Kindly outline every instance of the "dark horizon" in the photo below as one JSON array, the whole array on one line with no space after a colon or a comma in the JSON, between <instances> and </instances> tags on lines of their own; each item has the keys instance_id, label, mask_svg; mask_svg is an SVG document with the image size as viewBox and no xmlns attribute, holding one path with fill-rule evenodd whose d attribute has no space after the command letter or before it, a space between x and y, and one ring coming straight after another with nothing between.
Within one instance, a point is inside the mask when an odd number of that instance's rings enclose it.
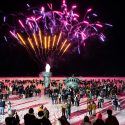
<instances>
[{"instance_id":1,"label":"dark horizon","mask_svg":"<svg viewBox=\"0 0 125 125\"><path fill-rule=\"evenodd\" d=\"M106 31L107 39L105 43L101 43L100 41L96 39L94 40L88 39L85 49L81 47L82 53L81 55L77 54L78 53L70 54L64 58L65 59L56 66L52 67L52 69L51 70L54 76L70 76L73 74L76 76L125 76L125 69L124 48L125 44L124 35L124 30L122 26L123 22L122 7L122 3L112 0L107 1L101 0L83 0L81 3L81 0L67 0L69 5L74 4L72 3L77 3L78 7L77 11L80 13L80 16L84 15L83 13L87 8L92 7L98 14L100 19L104 22L110 23L114 26ZM0 76L38 76L39 72L44 71L44 66L39 67L37 64L22 46L19 45L14 39L7 42L3 39L4 34L3 30L0 25ZM42 0L44 1L36 0L25 0L25 2L21 0L15 0L11 1L7 0L3 0L5 1L0 2L0 24L1 26L3 14L4 15L14 13L23 12L27 12L26 7L26 3L28 3L32 6L36 6L40 7L42 4L46 5L47 1L53 3L55 10L56 8L58 9L61 3L61 0Z\"/></svg>"}]
</instances>

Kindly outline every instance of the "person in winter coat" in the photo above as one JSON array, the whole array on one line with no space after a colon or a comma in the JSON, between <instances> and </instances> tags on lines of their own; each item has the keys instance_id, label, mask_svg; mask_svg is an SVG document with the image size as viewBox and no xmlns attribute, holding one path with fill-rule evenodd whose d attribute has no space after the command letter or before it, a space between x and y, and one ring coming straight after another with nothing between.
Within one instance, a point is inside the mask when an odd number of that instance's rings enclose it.
<instances>
[{"instance_id":1,"label":"person in winter coat","mask_svg":"<svg viewBox=\"0 0 125 125\"><path fill-rule=\"evenodd\" d=\"M38 114L38 118L36 119L36 123L33 124L36 125L51 125L51 123L49 119L48 119L44 116L44 112L43 111L39 111Z\"/></svg>"},{"instance_id":2,"label":"person in winter coat","mask_svg":"<svg viewBox=\"0 0 125 125\"><path fill-rule=\"evenodd\" d=\"M89 113L89 115L92 115L92 104L89 102L87 105L87 109Z\"/></svg>"},{"instance_id":3,"label":"person in winter coat","mask_svg":"<svg viewBox=\"0 0 125 125\"><path fill-rule=\"evenodd\" d=\"M97 99L98 103L98 108L102 108L102 97L100 96L99 95Z\"/></svg>"},{"instance_id":4,"label":"person in winter coat","mask_svg":"<svg viewBox=\"0 0 125 125\"><path fill-rule=\"evenodd\" d=\"M34 109L32 108L30 108L28 113L24 115L24 124L27 125L33 125L33 123L36 118L34 114Z\"/></svg>"},{"instance_id":5,"label":"person in winter coat","mask_svg":"<svg viewBox=\"0 0 125 125\"><path fill-rule=\"evenodd\" d=\"M76 95L74 99L75 103L75 106L79 106L80 99L78 95Z\"/></svg>"},{"instance_id":6,"label":"person in winter coat","mask_svg":"<svg viewBox=\"0 0 125 125\"><path fill-rule=\"evenodd\" d=\"M96 119L94 123L92 124L95 125L105 125L104 120L103 122L101 113L97 113L96 115ZM111 123L110 125L112 125Z\"/></svg>"},{"instance_id":7,"label":"person in winter coat","mask_svg":"<svg viewBox=\"0 0 125 125\"><path fill-rule=\"evenodd\" d=\"M85 116L83 122L82 121L81 125L92 125L90 119L89 121L89 117L87 116Z\"/></svg>"},{"instance_id":8,"label":"person in winter coat","mask_svg":"<svg viewBox=\"0 0 125 125\"><path fill-rule=\"evenodd\" d=\"M59 92L58 97L58 104L61 104L61 94Z\"/></svg>"},{"instance_id":9,"label":"person in winter coat","mask_svg":"<svg viewBox=\"0 0 125 125\"><path fill-rule=\"evenodd\" d=\"M8 113L12 111L11 102L9 101L7 105L7 107Z\"/></svg>"},{"instance_id":10,"label":"person in winter coat","mask_svg":"<svg viewBox=\"0 0 125 125\"><path fill-rule=\"evenodd\" d=\"M49 116L49 112L47 108L45 106L43 113L44 111L44 118L45 116L48 120Z\"/></svg>"},{"instance_id":11,"label":"person in winter coat","mask_svg":"<svg viewBox=\"0 0 125 125\"><path fill-rule=\"evenodd\" d=\"M87 98L87 103L91 102L91 99L89 98Z\"/></svg>"},{"instance_id":12,"label":"person in winter coat","mask_svg":"<svg viewBox=\"0 0 125 125\"><path fill-rule=\"evenodd\" d=\"M20 120L19 116L15 110L15 115L14 115L16 120L16 124L19 125L20 125Z\"/></svg>"},{"instance_id":13,"label":"person in winter coat","mask_svg":"<svg viewBox=\"0 0 125 125\"><path fill-rule=\"evenodd\" d=\"M5 104L5 100L2 99L0 102L0 114L4 115Z\"/></svg>"},{"instance_id":14,"label":"person in winter coat","mask_svg":"<svg viewBox=\"0 0 125 125\"><path fill-rule=\"evenodd\" d=\"M70 119L71 111L71 104L69 103L67 103L66 108L66 115L67 119Z\"/></svg>"},{"instance_id":15,"label":"person in winter coat","mask_svg":"<svg viewBox=\"0 0 125 125\"><path fill-rule=\"evenodd\" d=\"M92 114L95 115L96 113L96 104L93 100L92 105Z\"/></svg>"},{"instance_id":16,"label":"person in winter coat","mask_svg":"<svg viewBox=\"0 0 125 125\"><path fill-rule=\"evenodd\" d=\"M118 100L118 110L121 110L121 107L120 100Z\"/></svg>"},{"instance_id":17,"label":"person in winter coat","mask_svg":"<svg viewBox=\"0 0 125 125\"><path fill-rule=\"evenodd\" d=\"M114 108L114 110L117 110L118 106L118 98L117 100L116 98L112 100L112 104Z\"/></svg>"},{"instance_id":18,"label":"person in winter coat","mask_svg":"<svg viewBox=\"0 0 125 125\"><path fill-rule=\"evenodd\" d=\"M4 99L3 98L3 95L0 91L0 100Z\"/></svg>"},{"instance_id":19,"label":"person in winter coat","mask_svg":"<svg viewBox=\"0 0 125 125\"><path fill-rule=\"evenodd\" d=\"M106 125L119 125L119 123L116 117L112 115L112 110L108 109L107 111L108 117L105 121Z\"/></svg>"},{"instance_id":20,"label":"person in winter coat","mask_svg":"<svg viewBox=\"0 0 125 125\"><path fill-rule=\"evenodd\" d=\"M64 116L62 116L57 120L55 125L70 125L70 123L68 122L66 117Z\"/></svg>"},{"instance_id":21,"label":"person in winter coat","mask_svg":"<svg viewBox=\"0 0 125 125\"><path fill-rule=\"evenodd\" d=\"M64 104L61 106L62 110L62 116L65 116L66 108L66 104Z\"/></svg>"},{"instance_id":22,"label":"person in winter coat","mask_svg":"<svg viewBox=\"0 0 125 125\"><path fill-rule=\"evenodd\" d=\"M20 120L15 116L14 117L15 113L16 112L12 111L7 115L9 116L5 118L5 124L8 125L20 125L17 123L20 123L16 121Z\"/></svg>"}]
</instances>

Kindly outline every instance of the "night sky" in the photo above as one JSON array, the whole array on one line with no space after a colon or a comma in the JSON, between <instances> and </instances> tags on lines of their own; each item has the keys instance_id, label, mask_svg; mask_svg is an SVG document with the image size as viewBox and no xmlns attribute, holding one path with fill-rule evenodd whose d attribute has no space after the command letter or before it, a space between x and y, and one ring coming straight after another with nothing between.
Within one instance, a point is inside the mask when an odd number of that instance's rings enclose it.
<instances>
[{"instance_id":1,"label":"night sky","mask_svg":"<svg viewBox=\"0 0 125 125\"><path fill-rule=\"evenodd\" d=\"M88 38L85 49L81 47L82 52L81 55L74 53L67 56L69 57L65 57L65 61L60 62L56 67L52 67L51 71L52 71L54 76L70 76L73 74L76 76L125 76L125 48L124 50L125 44L125 38L124 40L125 33L123 27L123 19L124 17L122 5L125 5L119 1L115 0L67 0L69 6L73 4L71 3L75 3L79 6L78 7L77 9L80 14L80 16L84 15L86 9L90 7L92 7L99 16L101 21L106 22L107 22L113 25L113 28L111 28L106 31L107 39L105 43L101 43L98 39L93 40L89 39ZM39 67L37 64L27 52L23 47L18 44L17 44L16 40L12 39L6 42L2 37L6 34L6 30L3 29L2 21L3 19L3 15L7 15L9 14L23 12L23 13L27 12L26 2L27 4L28 2L31 6L36 7L41 7L39 6L44 5L48 2L47 1L52 2L55 9L59 9L59 8L61 4L61 0L5 0L1 0L0 3L0 76L38 76L39 72L43 71L45 67Z\"/></svg>"}]
</instances>

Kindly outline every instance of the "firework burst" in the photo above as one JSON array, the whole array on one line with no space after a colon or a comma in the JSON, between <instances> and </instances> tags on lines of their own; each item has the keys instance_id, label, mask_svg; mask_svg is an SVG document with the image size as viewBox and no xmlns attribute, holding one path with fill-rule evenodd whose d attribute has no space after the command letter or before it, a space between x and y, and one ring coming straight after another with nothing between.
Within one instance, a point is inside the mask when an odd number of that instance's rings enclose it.
<instances>
[{"instance_id":1,"label":"firework burst","mask_svg":"<svg viewBox=\"0 0 125 125\"><path fill-rule=\"evenodd\" d=\"M107 27L112 27L112 25L107 23L103 23L94 19L97 19L98 15L94 12L92 8L87 9L85 14L83 17L82 21L79 21L80 14L76 13L77 6L75 5L68 7L65 0L63 0L61 6L61 10L54 10L52 3L47 3L48 7L47 9L43 6L40 7L42 8L32 9L29 4L26 4L29 10L33 12L28 16L26 14L22 14L20 15L24 17L22 18L18 17L18 13L15 18L18 19L18 24L20 25L14 25L14 27L11 27L10 33L14 38L18 40L20 44L26 48L30 54L36 58L40 63L45 62L51 57L55 58L56 57L61 57L70 52L74 50L78 50L79 55L80 53L80 45L85 46L85 40L89 38L94 38L98 37L100 40L104 42L106 38L104 32ZM3 19L4 20L4 24L5 23L7 19L5 15ZM6 36L3 37L7 40Z\"/></svg>"}]
</instances>

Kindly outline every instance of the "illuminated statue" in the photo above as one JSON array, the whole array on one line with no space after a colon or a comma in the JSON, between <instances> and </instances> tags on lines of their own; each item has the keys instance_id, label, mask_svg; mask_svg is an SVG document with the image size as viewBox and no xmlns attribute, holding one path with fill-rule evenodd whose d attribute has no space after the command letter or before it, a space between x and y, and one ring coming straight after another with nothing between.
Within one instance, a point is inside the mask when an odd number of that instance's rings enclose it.
<instances>
[{"instance_id":1,"label":"illuminated statue","mask_svg":"<svg viewBox=\"0 0 125 125\"><path fill-rule=\"evenodd\" d=\"M68 78L65 80L64 81L65 84L67 88L72 88L76 90L79 88L79 84L80 80L78 78L74 77L74 74L73 76Z\"/></svg>"},{"instance_id":2,"label":"illuminated statue","mask_svg":"<svg viewBox=\"0 0 125 125\"><path fill-rule=\"evenodd\" d=\"M44 83L45 87L49 87L50 81L50 76L53 74L50 72L50 68L51 68L49 64L47 63L45 68L45 72L42 72L42 76L44 77Z\"/></svg>"}]
</instances>

